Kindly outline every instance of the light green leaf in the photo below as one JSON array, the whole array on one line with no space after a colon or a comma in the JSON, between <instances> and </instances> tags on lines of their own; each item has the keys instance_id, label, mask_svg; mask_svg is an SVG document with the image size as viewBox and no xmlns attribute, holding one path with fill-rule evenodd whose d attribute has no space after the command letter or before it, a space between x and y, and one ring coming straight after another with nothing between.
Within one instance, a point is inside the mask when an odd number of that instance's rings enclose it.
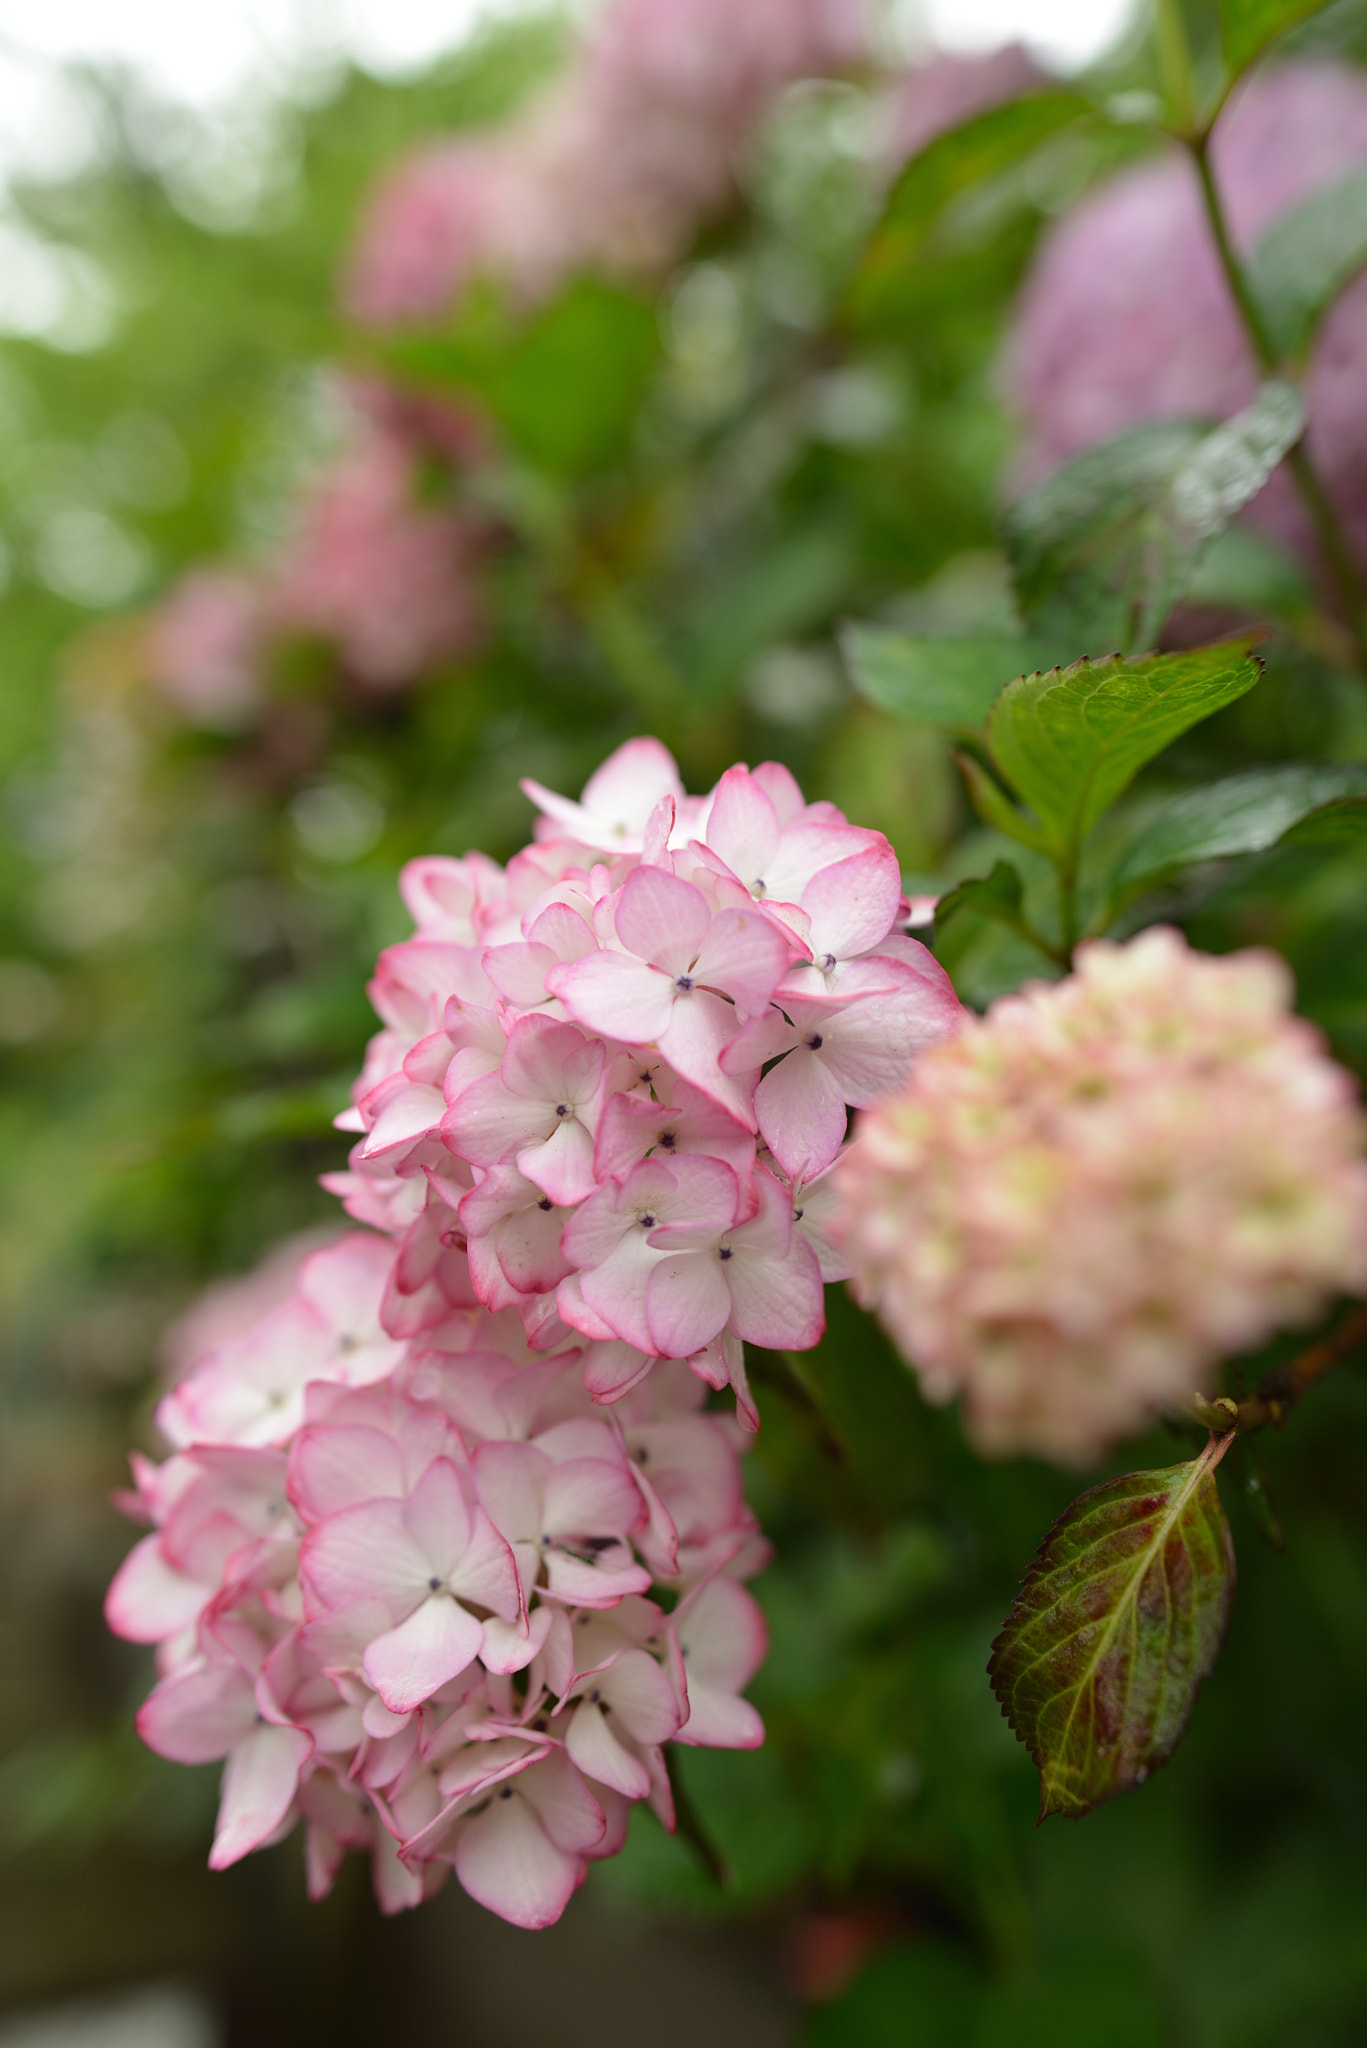
<instances>
[{"instance_id":1,"label":"light green leaf","mask_svg":"<svg viewBox=\"0 0 1367 2048\"><path fill-rule=\"evenodd\" d=\"M1337 297L1367 263L1367 169L1360 168L1313 193L1306 201L1278 219L1258 244L1249 262L1249 279L1272 336L1286 356L1299 360L1307 353L1320 319Z\"/></svg>"},{"instance_id":2,"label":"light green leaf","mask_svg":"<svg viewBox=\"0 0 1367 2048\"><path fill-rule=\"evenodd\" d=\"M1200 1459L1170 1468L1127 1475L1092 1489L1071 1504L1046 1536L992 1651L988 1674L1003 1712L1041 1772L1041 1820L1056 1812L1077 1818L1144 1780L1172 1754L1189 1718L1197 1689L1216 1661L1223 1640L1235 1578L1234 1548L1212 1470L1223 1446L1215 1438Z\"/></svg>"},{"instance_id":3,"label":"light green leaf","mask_svg":"<svg viewBox=\"0 0 1367 2048\"><path fill-rule=\"evenodd\" d=\"M882 710L918 723L980 733L991 705L1008 682L1028 665L1028 652L1021 641L1000 635L955 637L920 636L870 626L850 626L841 641L847 667L860 694Z\"/></svg>"},{"instance_id":4,"label":"light green leaf","mask_svg":"<svg viewBox=\"0 0 1367 2048\"><path fill-rule=\"evenodd\" d=\"M1323 8L1328 0L1219 0L1224 57L1231 72L1237 76L1276 38Z\"/></svg>"},{"instance_id":5,"label":"light green leaf","mask_svg":"<svg viewBox=\"0 0 1367 2048\"><path fill-rule=\"evenodd\" d=\"M1250 652L1252 637L1245 636L1207 647L1164 655L1077 662L1068 668L1022 676L1009 685L995 704L988 723L988 748L1006 780L1034 811L1053 857L1073 857L1083 838L1143 766L1181 733L1244 694L1257 681L1262 669Z\"/></svg>"},{"instance_id":6,"label":"light green leaf","mask_svg":"<svg viewBox=\"0 0 1367 2048\"><path fill-rule=\"evenodd\" d=\"M1264 483L1304 428L1303 399L1294 385L1271 379L1249 406L1212 430L1190 422L1164 422L1134 430L1067 463L1022 500L1007 520L1006 535L1015 566L1021 610L1031 631L1068 646L1136 651L1152 645L1169 613L1188 587L1207 548Z\"/></svg>"},{"instance_id":7,"label":"light green leaf","mask_svg":"<svg viewBox=\"0 0 1367 2048\"><path fill-rule=\"evenodd\" d=\"M1261 852L1275 845L1288 831L1335 800L1348 795L1367 798L1367 766L1288 764L1252 771L1183 793L1164 805L1123 852L1114 871L1112 887L1118 897L1128 897L1168 874L1202 861Z\"/></svg>"}]
</instances>

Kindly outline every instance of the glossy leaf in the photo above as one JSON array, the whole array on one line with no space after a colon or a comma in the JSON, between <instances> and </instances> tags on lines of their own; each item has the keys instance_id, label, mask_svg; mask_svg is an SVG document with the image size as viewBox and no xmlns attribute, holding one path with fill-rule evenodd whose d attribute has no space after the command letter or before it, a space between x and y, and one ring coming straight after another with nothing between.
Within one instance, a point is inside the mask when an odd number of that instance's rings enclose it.
<instances>
[{"instance_id":1,"label":"glossy leaf","mask_svg":"<svg viewBox=\"0 0 1367 2048\"><path fill-rule=\"evenodd\" d=\"M1023 499L1006 522L1021 609L1031 631L1071 647L1097 651L1136 651L1153 645L1167 616L1188 587L1210 543L1262 486L1303 429L1303 402L1295 386L1271 379L1250 406L1208 431L1191 422L1166 422L1135 429L1068 462Z\"/></svg>"},{"instance_id":2,"label":"glossy leaf","mask_svg":"<svg viewBox=\"0 0 1367 2048\"><path fill-rule=\"evenodd\" d=\"M1170 1468L1126 1475L1088 1491L1069 1507L1046 1536L993 1650L988 1673L1003 1712L1041 1772L1041 1821L1055 1812L1077 1818L1142 1781L1171 1755L1187 1723L1198 1686L1215 1664L1223 1639L1236 1572L1232 1541L1214 1477L1217 1439L1199 1459Z\"/></svg>"},{"instance_id":3,"label":"glossy leaf","mask_svg":"<svg viewBox=\"0 0 1367 2048\"><path fill-rule=\"evenodd\" d=\"M1272 847L1297 825L1319 815L1325 806L1345 796L1367 797L1367 767L1344 764L1289 764L1247 772L1176 796L1154 815L1121 855L1113 876L1113 888L1119 896L1131 895L1161 877L1198 862L1260 852Z\"/></svg>"},{"instance_id":4,"label":"glossy leaf","mask_svg":"<svg viewBox=\"0 0 1367 2048\"><path fill-rule=\"evenodd\" d=\"M1220 0L1222 44L1226 62L1231 72L1238 75L1274 40L1324 7L1328 0Z\"/></svg>"},{"instance_id":5,"label":"glossy leaf","mask_svg":"<svg viewBox=\"0 0 1367 2048\"><path fill-rule=\"evenodd\" d=\"M842 647L848 669L859 693L883 711L920 723L957 730L980 732L991 706L1007 682L1029 665L1029 654L1020 641L1003 636L974 635L959 638L913 635L876 627L851 626L842 637Z\"/></svg>"},{"instance_id":6,"label":"glossy leaf","mask_svg":"<svg viewBox=\"0 0 1367 2048\"><path fill-rule=\"evenodd\" d=\"M1249 278L1273 338L1288 357L1299 358L1306 354L1322 315L1367 262L1367 169L1359 169L1313 193L1308 199L1277 220L1260 241L1249 262Z\"/></svg>"},{"instance_id":7,"label":"glossy leaf","mask_svg":"<svg viewBox=\"0 0 1367 2048\"><path fill-rule=\"evenodd\" d=\"M1009 685L993 707L987 734L992 757L1009 783L1031 807L1055 856L1069 856L1143 765L1187 729L1244 694L1262 673L1246 637L1174 654L1077 662L1066 668L1022 676Z\"/></svg>"}]
</instances>

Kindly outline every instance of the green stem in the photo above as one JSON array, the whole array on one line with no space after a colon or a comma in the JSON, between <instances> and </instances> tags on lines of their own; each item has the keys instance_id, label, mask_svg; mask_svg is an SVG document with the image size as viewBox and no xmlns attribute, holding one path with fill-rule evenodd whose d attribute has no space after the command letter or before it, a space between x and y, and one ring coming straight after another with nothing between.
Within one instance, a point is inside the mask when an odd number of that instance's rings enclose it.
<instances>
[{"instance_id":1,"label":"green stem","mask_svg":"<svg viewBox=\"0 0 1367 2048\"><path fill-rule=\"evenodd\" d=\"M1159 64L1173 132L1186 140L1197 132L1198 120L1193 69L1186 27L1179 0L1158 0L1155 31Z\"/></svg>"},{"instance_id":2,"label":"green stem","mask_svg":"<svg viewBox=\"0 0 1367 2048\"><path fill-rule=\"evenodd\" d=\"M677 1755L667 1744L663 1753L674 1806L676 1830L680 1838L689 1844L716 1885L724 1890L732 1884L732 1873L720 1851L709 1835L680 1771Z\"/></svg>"},{"instance_id":3,"label":"green stem","mask_svg":"<svg viewBox=\"0 0 1367 2048\"><path fill-rule=\"evenodd\" d=\"M1352 634L1358 667L1367 673L1367 590L1342 525L1302 438L1290 452L1287 459L1294 480L1313 523L1347 623ZM1267 375L1290 375L1270 333L1232 241L1210 160L1210 130L1186 138L1198 173L1208 221L1228 286L1261 370Z\"/></svg>"},{"instance_id":4,"label":"green stem","mask_svg":"<svg viewBox=\"0 0 1367 2048\"><path fill-rule=\"evenodd\" d=\"M1280 1428L1291 1410L1321 1380L1367 1344L1367 1305L1353 1310L1328 1337L1306 1348L1287 1364L1267 1373L1250 1396L1237 1403L1226 1397L1210 1403L1198 1396L1192 1410L1195 1418L1217 1435L1230 1436L1273 1426Z\"/></svg>"}]
</instances>

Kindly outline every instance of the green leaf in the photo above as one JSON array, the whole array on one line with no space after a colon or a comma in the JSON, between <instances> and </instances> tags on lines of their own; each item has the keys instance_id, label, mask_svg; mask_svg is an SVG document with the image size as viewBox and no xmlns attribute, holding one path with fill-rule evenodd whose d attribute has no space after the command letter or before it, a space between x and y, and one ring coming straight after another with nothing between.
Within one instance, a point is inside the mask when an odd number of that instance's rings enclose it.
<instances>
[{"instance_id":1,"label":"green leaf","mask_svg":"<svg viewBox=\"0 0 1367 2048\"><path fill-rule=\"evenodd\" d=\"M1064 128L1095 111L1091 103L1078 92L1059 89L1035 93L995 107L942 134L909 161L891 190L881 223L875 231L851 291L855 303L862 311L878 300L920 256L949 205L964 192L1015 169Z\"/></svg>"},{"instance_id":2,"label":"green leaf","mask_svg":"<svg viewBox=\"0 0 1367 2048\"><path fill-rule=\"evenodd\" d=\"M1237 76L1276 38L1323 8L1328 0L1219 0L1224 57L1231 73Z\"/></svg>"},{"instance_id":3,"label":"green leaf","mask_svg":"<svg viewBox=\"0 0 1367 2048\"><path fill-rule=\"evenodd\" d=\"M1039 853L1050 854L1051 847L1044 833L1018 809L998 783L973 756L960 752L955 754L955 760L964 776L973 805L985 822Z\"/></svg>"},{"instance_id":4,"label":"green leaf","mask_svg":"<svg viewBox=\"0 0 1367 2048\"><path fill-rule=\"evenodd\" d=\"M1214 1439L1199 1459L1173 1467L1123 1476L1092 1489L1073 1502L1045 1537L993 1649L988 1672L1003 1713L1041 1771L1041 1821L1055 1812L1077 1818L1142 1781L1171 1755L1186 1725L1198 1686L1214 1665L1223 1639L1235 1577L1234 1549L1212 1469L1228 1439Z\"/></svg>"},{"instance_id":5,"label":"green leaf","mask_svg":"<svg viewBox=\"0 0 1367 2048\"><path fill-rule=\"evenodd\" d=\"M657 313L651 301L597 280L581 278L529 322L516 322L485 294L473 294L455 331L447 336L405 338L387 345L386 355L399 371L426 383L472 391L488 404L518 452L540 467L558 476L579 477L596 472L624 454L661 347Z\"/></svg>"},{"instance_id":6,"label":"green leaf","mask_svg":"<svg viewBox=\"0 0 1367 2048\"><path fill-rule=\"evenodd\" d=\"M1271 379L1248 407L1212 430L1191 422L1164 422L1136 429L1067 463L1020 501L1005 523L1022 612L1031 631L1072 648L1135 651L1152 645L1172 608L1190 584L1208 545L1260 488L1303 430L1303 401L1295 386Z\"/></svg>"},{"instance_id":7,"label":"green leaf","mask_svg":"<svg viewBox=\"0 0 1367 2048\"><path fill-rule=\"evenodd\" d=\"M1188 728L1245 694L1262 673L1247 636L1203 648L1131 659L1082 660L1069 667L1022 676L1006 687L989 718L988 740L993 759L1011 786L1033 808L1053 857L1072 857L1084 836L1121 793L1139 769Z\"/></svg>"},{"instance_id":8,"label":"green leaf","mask_svg":"<svg viewBox=\"0 0 1367 2048\"><path fill-rule=\"evenodd\" d=\"M1023 881L1018 871L1010 863L998 860L986 877L966 879L938 901L935 915L937 928L941 928L962 912L968 911L1006 926L1047 953L1047 948L1026 919L1023 906Z\"/></svg>"},{"instance_id":9,"label":"green leaf","mask_svg":"<svg viewBox=\"0 0 1367 2048\"><path fill-rule=\"evenodd\" d=\"M1342 796L1367 796L1367 766L1288 764L1251 771L1181 794L1163 806L1123 851L1114 872L1112 885L1117 894L1130 895L1167 874L1202 861L1262 852L1277 843L1294 827Z\"/></svg>"},{"instance_id":10,"label":"green leaf","mask_svg":"<svg viewBox=\"0 0 1367 2048\"><path fill-rule=\"evenodd\" d=\"M1249 262L1249 280L1273 338L1287 358L1302 360L1312 342L1318 322L1337 296L1367 264L1367 169L1360 168L1318 190L1291 212L1280 217L1257 245Z\"/></svg>"},{"instance_id":11,"label":"green leaf","mask_svg":"<svg viewBox=\"0 0 1367 2048\"><path fill-rule=\"evenodd\" d=\"M1028 651L1020 641L1002 635L922 636L869 626L850 626L840 641L848 669L859 693L881 710L922 724L980 733L992 703L1006 684L1029 663Z\"/></svg>"},{"instance_id":12,"label":"green leaf","mask_svg":"<svg viewBox=\"0 0 1367 2048\"><path fill-rule=\"evenodd\" d=\"M1344 797L1321 805L1286 831L1281 843L1293 846L1305 845L1343 847L1360 844L1367 835L1367 800L1357 797Z\"/></svg>"}]
</instances>

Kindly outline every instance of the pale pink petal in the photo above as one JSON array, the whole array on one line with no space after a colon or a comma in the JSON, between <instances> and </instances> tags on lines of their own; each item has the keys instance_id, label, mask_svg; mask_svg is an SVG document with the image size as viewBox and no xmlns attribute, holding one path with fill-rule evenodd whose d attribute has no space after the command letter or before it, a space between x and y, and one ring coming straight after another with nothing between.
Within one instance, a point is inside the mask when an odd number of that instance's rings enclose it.
<instances>
[{"instance_id":1,"label":"pale pink petal","mask_svg":"<svg viewBox=\"0 0 1367 2048\"><path fill-rule=\"evenodd\" d=\"M762 1135L785 1173L795 1179L809 1179L822 1171L834 1158L845 1138L847 1126L846 1098L824 1062L805 1046L800 1046L767 1072L755 1091L755 1107Z\"/></svg>"},{"instance_id":2,"label":"pale pink petal","mask_svg":"<svg viewBox=\"0 0 1367 2048\"><path fill-rule=\"evenodd\" d=\"M736 1011L718 997L698 989L674 1002L666 1028L659 1033L657 1042L672 1066L698 1089L750 1130L757 1128L751 1099L746 1086L722 1072L719 1062L724 1048L737 1028Z\"/></svg>"},{"instance_id":3,"label":"pale pink petal","mask_svg":"<svg viewBox=\"0 0 1367 2048\"><path fill-rule=\"evenodd\" d=\"M588 1778L599 1781L630 1799L646 1798L651 1790L650 1778L645 1766L618 1742L600 1706L585 1698L575 1711L566 1736L566 1747L569 1757Z\"/></svg>"},{"instance_id":4,"label":"pale pink petal","mask_svg":"<svg viewBox=\"0 0 1367 2048\"><path fill-rule=\"evenodd\" d=\"M706 828L706 843L754 895L767 894L766 875L779 844L780 826L774 805L760 783L743 766L735 766L723 775L715 790Z\"/></svg>"},{"instance_id":5,"label":"pale pink petal","mask_svg":"<svg viewBox=\"0 0 1367 2048\"><path fill-rule=\"evenodd\" d=\"M798 949L773 922L755 912L725 908L714 917L693 968L693 979L730 997L735 1005L741 1022L764 1010Z\"/></svg>"},{"instance_id":6,"label":"pale pink petal","mask_svg":"<svg viewBox=\"0 0 1367 2048\"><path fill-rule=\"evenodd\" d=\"M553 1750L520 1780L518 1790L534 1808L550 1840L560 1849L570 1854L587 1854L601 1843L606 1829L602 1808L583 1782L582 1777L562 1750Z\"/></svg>"},{"instance_id":7,"label":"pale pink petal","mask_svg":"<svg viewBox=\"0 0 1367 2048\"><path fill-rule=\"evenodd\" d=\"M545 1142L531 1146L517 1154L516 1163L520 1172L559 1207L572 1207L592 1193L597 1185L594 1167L594 1140L592 1132L573 1115L557 1122Z\"/></svg>"},{"instance_id":8,"label":"pale pink petal","mask_svg":"<svg viewBox=\"0 0 1367 2048\"><path fill-rule=\"evenodd\" d=\"M140 1709L136 1722L142 1739L154 1752L179 1763L196 1764L225 1758L256 1727L258 1716L254 1692L248 1675L235 1665L196 1663L162 1680Z\"/></svg>"},{"instance_id":9,"label":"pale pink petal","mask_svg":"<svg viewBox=\"0 0 1367 2048\"><path fill-rule=\"evenodd\" d=\"M640 867L627 878L616 905L614 920L619 942L640 959L651 963L673 978L688 973L708 933L713 918L702 891L660 868Z\"/></svg>"},{"instance_id":10,"label":"pale pink petal","mask_svg":"<svg viewBox=\"0 0 1367 2048\"><path fill-rule=\"evenodd\" d=\"M496 1792L485 1810L464 1823L454 1850L455 1873L464 1889L481 1904L515 1925L530 1929L544 1928L558 1920L584 1873L583 1860L552 1845L533 1808L508 1785Z\"/></svg>"},{"instance_id":11,"label":"pale pink petal","mask_svg":"<svg viewBox=\"0 0 1367 2048\"><path fill-rule=\"evenodd\" d=\"M684 1358L702 1348L724 1328L732 1312L731 1296L718 1253L690 1252L666 1257L651 1271L646 1288L646 1315L651 1342L661 1356Z\"/></svg>"},{"instance_id":12,"label":"pale pink petal","mask_svg":"<svg viewBox=\"0 0 1367 2048\"><path fill-rule=\"evenodd\" d=\"M901 905L901 881L899 865L892 847L884 842L817 872L802 893L801 902L811 920L811 946L817 957L851 958L874 948L892 932Z\"/></svg>"},{"instance_id":13,"label":"pale pink petal","mask_svg":"<svg viewBox=\"0 0 1367 2048\"><path fill-rule=\"evenodd\" d=\"M547 976L548 991L562 1001L568 1014L586 1029L631 1044L653 1044L667 1025L676 998L672 978L628 954L599 950L574 963L553 968Z\"/></svg>"},{"instance_id":14,"label":"pale pink petal","mask_svg":"<svg viewBox=\"0 0 1367 2048\"><path fill-rule=\"evenodd\" d=\"M409 1713L464 1670L480 1652L483 1636L482 1625L448 1593L436 1593L425 1599L400 1625L371 1642L364 1656L365 1674L392 1714Z\"/></svg>"},{"instance_id":15,"label":"pale pink petal","mask_svg":"<svg viewBox=\"0 0 1367 2048\"><path fill-rule=\"evenodd\" d=\"M288 1814L298 1786L299 1773L313 1751L312 1739L300 1730L264 1724L258 1727L235 1749L225 1769L215 1836L209 1859L210 1869L224 1870L272 1837Z\"/></svg>"},{"instance_id":16,"label":"pale pink petal","mask_svg":"<svg viewBox=\"0 0 1367 2048\"><path fill-rule=\"evenodd\" d=\"M191 1626L214 1589L184 1575L166 1560L158 1532L140 1539L116 1573L105 1600L105 1619L113 1632L127 1640L142 1643L159 1643Z\"/></svg>"}]
</instances>

